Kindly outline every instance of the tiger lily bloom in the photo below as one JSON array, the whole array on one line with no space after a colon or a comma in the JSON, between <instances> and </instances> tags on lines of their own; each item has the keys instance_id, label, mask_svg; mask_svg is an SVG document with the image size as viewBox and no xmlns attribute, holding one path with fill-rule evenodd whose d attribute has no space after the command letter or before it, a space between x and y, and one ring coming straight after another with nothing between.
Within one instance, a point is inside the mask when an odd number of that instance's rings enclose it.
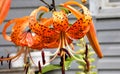
<instances>
[{"instance_id":1,"label":"tiger lily bloom","mask_svg":"<svg viewBox=\"0 0 120 74\"><path fill-rule=\"evenodd\" d=\"M74 52L75 54L74 50L73 52L69 46L71 43L73 39L78 39L83 38L87 33L87 36L92 46L96 53L97 53L98 57L102 58L103 56L101 51L100 46L97 39L94 27L92 20L92 18L88 9L84 6L74 1L69 1L63 4L61 4L62 6L66 8L70 11L71 11L72 14L75 15L78 20L70 26L68 20L66 13L63 11L53 11L53 15L51 19L49 20L52 20L51 23L50 22L46 24L50 24L51 25L49 26L43 25L42 24L32 23L30 25L30 29L38 35L43 36L43 38L48 38L43 40L47 40L47 42L48 44L54 42L55 42L58 47L57 52L56 50L55 55L52 60L56 57L59 52L61 56L65 55L65 52L61 52L61 48L62 49L66 48L67 45L68 50L66 50L67 52L68 53L78 60L80 60L74 56L73 53ZM70 4L74 4L79 6L79 7L83 9L83 13L82 13L75 9L71 6L70 5ZM49 27L52 26L54 27L51 28Z\"/></svg>"},{"instance_id":2,"label":"tiger lily bloom","mask_svg":"<svg viewBox=\"0 0 120 74\"><path fill-rule=\"evenodd\" d=\"M74 39L79 39L85 36L88 31L90 27L90 26L85 23L85 27L83 22L84 20L85 19L81 17L81 18L74 23L72 24L74 25L70 26L68 20L66 13L63 11L53 11L52 16L52 18L47 20L51 20L51 22L47 23L47 25L50 24L50 26L46 26L45 24L43 25L39 23L39 24L35 22L36 23L31 22L30 25L30 29L38 35L41 36L43 36L44 39L45 37L44 41L45 39L44 43L46 43L50 44L55 42L55 46L56 44L58 48L54 54L55 54L52 60L58 55L59 52L60 54L60 56L64 56L65 54L66 53L72 56L78 60L80 61L82 60L80 60L73 55L74 52L73 51L70 47L71 44ZM67 46L68 50L65 49ZM30 20L33 21L33 19ZM54 27L51 27L52 26ZM64 51L66 52L63 52Z\"/></svg>"},{"instance_id":3,"label":"tiger lily bloom","mask_svg":"<svg viewBox=\"0 0 120 74\"><path fill-rule=\"evenodd\" d=\"M32 33L30 29L26 31L27 27L28 29L30 16L23 16L25 17L17 18L16 18L7 22L5 25L2 33L4 38L7 40L12 42L16 45L21 47L21 48L17 54L15 54L17 55L12 57L0 59L0 61L6 60L10 60L11 58L11 60L18 57L23 53L25 53L29 51L29 53L30 51L30 49L36 49L41 50L43 47L42 39L43 40L41 36L39 36L36 34ZM48 12L48 9L46 7L42 6L38 8L33 11L32 14L34 13L35 14L38 12L44 10L42 11ZM6 34L6 32L7 28L11 25L13 25L12 30L10 36ZM43 21L43 19L40 20ZM27 50L28 50L28 51L24 51Z\"/></svg>"},{"instance_id":4,"label":"tiger lily bloom","mask_svg":"<svg viewBox=\"0 0 120 74\"><path fill-rule=\"evenodd\" d=\"M98 56L100 58L104 57L103 56L99 43L97 38L96 33L92 19L90 15L90 13L87 8L77 2L73 1L70 1L66 2L62 4L61 5L65 7L69 10L72 12L70 13L72 13L77 17L75 18L80 19L82 17L84 18L83 22L84 21L83 23L86 23L82 25L84 26L89 26L90 27L87 33L86 32L87 37L90 42L91 45ZM83 14L82 14L76 10L71 6L69 5L76 5L83 9ZM86 16L83 16L84 15Z\"/></svg>"},{"instance_id":5,"label":"tiger lily bloom","mask_svg":"<svg viewBox=\"0 0 120 74\"><path fill-rule=\"evenodd\" d=\"M10 8L11 0L0 0L0 23L1 25L7 15Z\"/></svg>"}]
</instances>

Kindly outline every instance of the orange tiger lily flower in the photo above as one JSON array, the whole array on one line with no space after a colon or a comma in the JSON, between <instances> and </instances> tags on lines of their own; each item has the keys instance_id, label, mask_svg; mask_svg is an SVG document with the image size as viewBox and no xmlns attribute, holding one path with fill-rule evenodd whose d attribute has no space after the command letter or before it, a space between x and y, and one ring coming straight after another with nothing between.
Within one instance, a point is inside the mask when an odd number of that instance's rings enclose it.
<instances>
[{"instance_id":1,"label":"orange tiger lily flower","mask_svg":"<svg viewBox=\"0 0 120 74\"><path fill-rule=\"evenodd\" d=\"M0 0L0 23L1 25L7 15L10 8L11 0Z\"/></svg>"},{"instance_id":2,"label":"orange tiger lily flower","mask_svg":"<svg viewBox=\"0 0 120 74\"><path fill-rule=\"evenodd\" d=\"M55 11L51 14L53 15L51 19L47 19L50 21L50 20L52 21L48 23L44 22L44 24L41 24L37 22L33 23L30 24L30 29L38 35L43 37L45 45L46 44L48 43L49 45L52 44L50 45L55 45L56 42L56 45L58 48L55 53L54 59L56 57L59 52L60 52L60 55L63 56L64 54L65 53L61 53L61 49L65 48L67 45L68 50L65 50L69 52L68 53L78 60L80 61L82 60L80 60L73 55L73 51L74 52L70 47L71 42L72 44L73 39L79 39L85 36L86 34L89 30L90 26L85 23L85 25L83 25L84 23L83 24L84 19L82 17L74 23L73 24L72 26L69 25L68 18L65 12L63 11ZM52 27L46 26L47 23L47 25L50 24L50 26L54 26ZM48 47L49 49L49 46Z\"/></svg>"},{"instance_id":3,"label":"orange tiger lily flower","mask_svg":"<svg viewBox=\"0 0 120 74\"><path fill-rule=\"evenodd\" d=\"M98 56L100 58L104 57L103 56L99 43L97 38L96 33L92 19L90 15L90 13L88 9L84 6L78 3L78 2L73 1L69 1L63 4L60 4L63 6L67 8L69 8L67 9L71 11L71 13L73 13L79 20L81 16L82 17L84 18L83 22L84 21L83 23L86 23L83 25L87 26L90 26L90 28L87 32L86 34L88 39L89 39L91 45ZM76 5L83 9L83 15L79 12L76 10L71 6L69 5ZM83 16L84 15L86 16Z\"/></svg>"},{"instance_id":4,"label":"orange tiger lily flower","mask_svg":"<svg viewBox=\"0 0 120 74\"><path fill-rule=\"evenodd\" d=\"M25 32L25 29L28 27L29 23L30 16L24 16L26 17L18 18L14 19L9 21L4 27L3 32L2 31L3 36L6 40L14 42L16 45L21 46L27 46L31 47L34 43L34 42L37 40L35 39L40 40L35 37L39 37L35 34L35 36L31 35L33 34L29 32ZM9 36L6 34L6 30L10 25L14 24L13 28L12 29L11 36ZM35 13L41 10L47 11L49 10L45 7L39 7L39 8L33 11L32 13L37 14Z\"/></svg>"},{"instance_id":5,"label":"orange tiger lily flower","mask_svg":"<svg viewBox=\"0 0 120 74\"><path fill-rule=\"evenodd\" d=\"M40 50L44 47L43 46L42 40L43 41L42 37L37 35L38 34L34 34L29 30L26 31L26 27L27 29L29 25L29 19L32 17L28 16L23 16L25 17L17 18L16 18L7 22L5 25L2 33L4 38L9 41L13 42L14 44L21 47L22 48L18 51L20 52L17 52L16 56L12 56L14 57L0 59L0 61L7 60L11 60L18 57L23 53L27 54L26 53L26 52L30 52L30 50L31 48ZM35 14L38 12L44 10L42 11L48 12L48 8L47 8L43 6L42 6L38 8L33 11L32 13ZM12 30L10 36L6 34L6 32L7 28L11 25L13 25ZM35 18L37 17L35 16L34 16ZM41 19L42 21L44 20L42 19ZM26 50L28 51L25 51Z\"/></svg>"}]
</instances>

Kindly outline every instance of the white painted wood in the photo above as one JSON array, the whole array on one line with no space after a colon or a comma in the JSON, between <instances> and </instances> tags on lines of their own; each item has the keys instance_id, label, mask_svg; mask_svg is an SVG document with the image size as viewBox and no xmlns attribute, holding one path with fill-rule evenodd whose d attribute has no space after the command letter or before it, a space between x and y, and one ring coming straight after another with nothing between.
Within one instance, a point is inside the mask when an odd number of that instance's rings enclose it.
<instances>
[{"instance_id":1,"label":"white painted wood","mask_svg":"<svg viewBox=\"0 0 120 74\"><path fill-rule=\"evenodd\" d=\"M119 30L117 31L102 31L98 32L98 38L99 42L106 43L119 43L120 41L120 31Z\"/></svg>"},{"instance_id":2,"label":"white painted wood","mask_svg":"<svg viewBox=\"0 0 120 74\"><path fill-rule=\"evenodd\" d=\"M120 24L119 26L120 20L120 19L102 19L98 20L95 20L94 24L95 23L96 30L100 30L98 31L105 30L109 30L107 31L114 30L119 30L120 28Z\"/></svg>"},{"instance_id":3,"label":"white painted wood","mask_svg":"<svg viewBox=\"0 0 120 74\"><path fill-rule=\"evenodd\" d=\"M97 68L100 69L114 69L112 70L116 69L120 69L120 61L119 57L105 57L103 58L98 60L98 63Z\"/></svg>"},{"instance_id":4,"label":"white painted wood","mask_svg":"<svg viewBox=\"0 0 120 74\"><path fill-rule=\"evenodd\" d=\"M101 44L101 48L103 53L105 57L116 57L120 56L120 45L118 44Z\"/></svg>"},{"instance_id":5,"label":"white painted wood","mask_svg":"<svg viewBox=\"0 0 120 74\"><path fill-rule=\"evenodd\" d=\"M97 18L111 18L120 17L120 12L119 14L120 10L120 2L109 2L109 0L90 0L89 4L90 2L90 9L94 17L95 16ZM115 14L110 14L113 13Z\"/></svg>"}]
</instances>

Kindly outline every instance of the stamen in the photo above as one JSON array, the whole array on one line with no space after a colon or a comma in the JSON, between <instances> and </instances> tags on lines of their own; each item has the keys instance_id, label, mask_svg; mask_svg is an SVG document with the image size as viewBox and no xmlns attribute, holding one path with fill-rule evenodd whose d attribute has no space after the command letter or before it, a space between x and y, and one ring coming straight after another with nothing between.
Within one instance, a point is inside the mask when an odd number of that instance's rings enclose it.
<instances>
[{"instance_id":1,"label":"stamen","mask_svg":"<svg viewBox=\"0 0 120 74\"><path fill-rule=\"evenodd\" d=\"M1 65L3 65L3 61L1 61ZM1 59L3 59L3 56L1 56Z\"/></svg>"},{"instance_id":2,"label":"stamen","mask_svg":"<svg viewBox=\"0 0 120 74\"><path fill-rule=\"evenodd\" d=\"M70 46L72 49L73 50L74 50L74 46L72 42L70 45Z\"/></svg>"},{"instance_id":3,"label":"stamen","mask_svg":"<svg viewBox=\"0 0 120 74\"><path fill-rule=\"evenodd\" d=\"M32 58L31 54L29 53L28 53L31 60L34 65L37 66Z\"/></svg>"},{"instance_id":4,"label":"stamen","mask_svg":"<svg viewBox=\"0 0 120 74\"><path fill-rule=\"evenodd\" d=\"M27 55L29 51L28 51L27 47L25 47L24 56L24 63L27 63L28 61Z\"/></svg>"},{"instance_id":5,"label":"stamen","mask_svg":"<svg viewBox=\"0 0 120 74\"><path fill-rule=\"evenodd\" d=\"M21 55L18 55L16 58L12 59L12 63L13 62L19 59ZM24 52L24 48L22 51ZM19 48L18 47L18 49L19 49ZM22 54L22 53L21 52L21 54Z\"/></svg>"},{"instance_id":6,"label":"stamen","mask_svg":"<svg viewBox=\"0 0 120 74\"><path fill-rule=\"evenodd\" d=\"M25 73L26 74L28 73L28 70L30 66L29 62L26 62L24 69Z\"/></svg>"},{"instance_id":7,"label":"stamen","mask_svg":"<svg viewBox=\"0 0 120 74\"><path fill-rule=\"evenodd\" d=\"M8 53L7 58L9 58L10 57ZM9 62L8 60L7 62Z\"/></svg>"},{"instance_id":8,"label":"stamen","mask_svg":"<svg viewBox=\"0 0 120 74\"><path fill-rule=\"evenodd\" d=\"M42 74L42 69L40 61L38 61L38 65L40 74Z\"/></svg>"},{"instance_id":9,"label":"stamen","mask_svg":"<svg viewBox=\"0 0 120 74\"><path fill-rule=\"evenodd\" d=\"M54 60L57 56L60 50L61 44L61 40L60 38L60 42L58 47L55 53L50 56L54 56L49 60L51 61L48 61L48 63Z\"/></svg>"},{"instance_id":10,"label":"stamen","mask_svg":"<svg viewBox=\"0 0 120 74\"><path fill-rule=\"evenodd\" d=\"M68 39L65 39L66 45L71 56L78 61L84 64L85 64L85 61L78 58L74 56L73 52L72 54L73 50L69 47L67 40Z\"/></svg>"},{"instance_id":11,"label":"stamen","mask_svg":"<svg viewBox=\"0 0 120 74\"><path fill-rule=\"evenodd\" d=\"M62 69L62 74L65 74L65 65L64 67L65 63L65 56L64 54L61 58L61 62L60 63L62 67L62 68L61 71Z\"/></svg>"},{"instance_id":12,"label":"stamen","mask_svg":"<svg viewBox=\"0 0 120 74\"><path fill-rule=\"evenodd\" d=\"M41 51L42 57L43 66L46 62L45 57L45 55L44 51Z\"/></svg>"},{"instance_id":13,"label":"stamen","mask_svg":"<svg viewBox=\"0 0 120 74\"><path fill-rule=\"evenodd\" d=\"M65 37L65 42L67 47L72 53L76 54L77 53L70 48L66 38Z\"/></svg>"},{"instance_id":14,"label":"stamen","mask_svg":"<svg viewBox=\"0 0 120 74\"><path fill-rule=\"evenodd\" d=\"M59 46L54 54L50 55L53 56L47 63L51 62L52 61L56 58L58 54L60 49L61 44L60 42Z\"/></svg>"},{"instance_id":15,"label":"stamen","mask_svg":"<svg viewBox=\"0 0 120 74\"><path fill-rule=\"evenodd\" d=\"M9 69L11 69L11 60L9 60Z\"/></svg>"},{"instance_id":16,"label":"stamen","mask_svg":"<svg viewBox=\"0 0 120 74\"><path fill-rule=\"evenodd\" d=\"M21 55L17 56L16 58L12 59L12 63L13 62L19 59ZM22 53L21 52L21 54L22 54Z\"/></svg>"},{"instance_id":17,"label":"stamen","mask_svg":"<svg viewBox=\"0 0 120 74\"><path fill-rule=\"evenodd\" d=\"M70 57L71 57L70 53L64 48L59 49L63 51Z\"/></svg>"},{"instance_id":18,"label":"stamen","mask_svg":"<svg viewBox=\"0 0 120 74\"><path fill-rule=\"evenodd\" d=\"M23 48L24 48L23 46L20 50L15 56L7 58L2 58L4 59L0 58L0 61L4 61L11 60L17 57L23 53Z\"/></svg>"}]
</instances>

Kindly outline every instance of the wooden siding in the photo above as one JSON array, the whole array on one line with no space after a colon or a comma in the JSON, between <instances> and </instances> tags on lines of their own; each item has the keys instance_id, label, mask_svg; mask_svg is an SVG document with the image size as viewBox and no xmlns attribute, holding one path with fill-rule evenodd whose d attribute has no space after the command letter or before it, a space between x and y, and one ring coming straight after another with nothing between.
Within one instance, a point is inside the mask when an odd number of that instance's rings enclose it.
<instances>
[{"instance_id":1,"label":"wooden siding","mask_svg":"<svg viewBox=\"0 0 120 74\"><path fill-rule=\"evenodd\" d=\"M101 45L102 50L104 55L104 58L102 59L97 59L96 65L97 63L98 74L119 74L120 72L120 26L119 22L120 24L120 20L119 18L109 19L105 18L107 19L95 19L97 18L94 19L96 30L97 28L97 33L98 39ZM3 39L2 34L1 36L2 29L5 23L9 20L17 17L21 17L27 15L29 15L32 10L41 5L42 5L44 4L39 2L41 1L37 0L12 0L11 10L10 11L5 21L0 27L0 56L5 55L3 56L7 56L6 53L7 55L6 51L9 51L10 53L15 52L17 51L15 45L14 47L13 43L7 41ZM70 70L66 72L68 73L66 74L70 73L68 74L75 74L74 70L75 71L77 71L77 64L74 64L74 62ZM8 68L8 64L5 62L3 63L6 63L2 66L0 66L0 68ZM71 16L70 18L71 22L74 22L75 19ZM54 73L52 72L51 74L62 74L57 72L60 72L58 71L54 72ZM67 1L65 0L59 0L55 2L60 3L62 1ZM8 35L11 30L11 26L7 31ZM0 73L1 74L8 74L9 71L6 71L8 73L4 73L6 72L2 73L0 69ZM16 74L21 74L19 73L23 70L18 70L20 71L13 71L16 72L20 72ZM59 60L56 59L53 63L55 63L59 61ZM46 0L50 2L52 0ZM14 73L12 72L10 73L12 74ZM78 1L80 0L76 0Z\"/></svg>"},{"instance_id":2,"label":"wooden siding","mask_svg":"<svg viewBox=\"0 0 120 74\"><path fill-rule=\"evenodd\" d=\"M95 24L97 31L98 39L101 45L102 50L104 55L104 58L100 59L98 59L97 66L99 74L119 74L120 72L120 27L119 22L120 24L120 19L114 19L110 18L112 19L96 19Z\"/></svg>"}]
</instances>

